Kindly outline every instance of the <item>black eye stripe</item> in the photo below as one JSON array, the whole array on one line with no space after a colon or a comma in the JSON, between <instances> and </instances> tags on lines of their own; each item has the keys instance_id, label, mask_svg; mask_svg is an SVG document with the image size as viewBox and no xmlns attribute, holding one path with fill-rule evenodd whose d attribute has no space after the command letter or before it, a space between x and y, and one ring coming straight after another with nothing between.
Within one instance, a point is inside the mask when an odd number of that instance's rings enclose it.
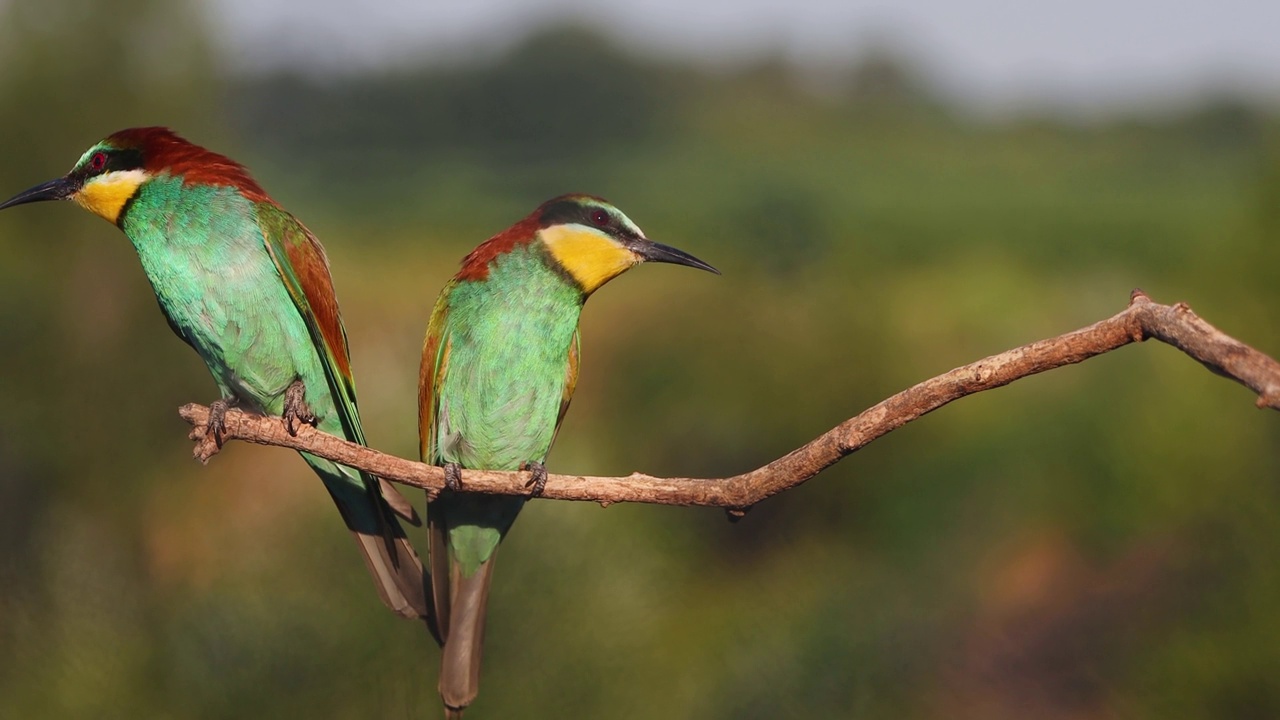
<instances>
[{"instance_id":1,"label":"black eye stripe","mask_svg":"<svg viewBox=\"0 0 1280 720\"><path fill-rule=\"evenodd\" d=\"M82 167L79 172L83 177L90 177L111 172L138 169L143 166L143 159L140 151L133 149L104 149L96 151Z\"/></svg>"},{"instance_id":2,"label":"black eye stripe","mask_svg":"<svg viewBox=\"0 0 1280 720\"><path fill-rule=\"evenodd\" d=\"M559 224L577 224L598 229L615 238L637 238L639 234L614 211L596 204L574 199L562 199L545 205L539 219L542 226L547 227Z\"/></svg>"},{"instance_id":3,"label":"black eye stripe","mask_svg":"<svg viewBox=\"0 0 1280 720\"><path fill-rule=\"evenodd\" d=\"M107 169L111 171L119 171L137 169L143 167L143 160L141 152L135 149L122 149L110 154L108 160Z\"/></svg>"}]
</instances>

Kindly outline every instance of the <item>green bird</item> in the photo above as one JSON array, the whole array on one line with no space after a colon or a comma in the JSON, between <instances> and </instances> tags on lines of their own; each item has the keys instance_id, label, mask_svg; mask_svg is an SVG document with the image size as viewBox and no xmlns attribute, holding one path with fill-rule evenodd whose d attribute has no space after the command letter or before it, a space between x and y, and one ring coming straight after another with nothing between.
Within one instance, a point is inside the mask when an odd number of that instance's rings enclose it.
<instances>
[{"instance_id":1,"label":"green bird","mask_svg":"<svg viewBox=\"0 0 1280 720\"><path fill-rule=\"evenodd\" d=\"M523 506L525 498L460 492L460 468L533 471L533 496L540 493L546 479L545 460L572 397L578 376L580 312L586 299L604 283L643 261L678 263L718 273L712 266L682 251L650 241L634 223L607 201L586 195L566 195L548 201L524 219L480 245L463 260L460 271L445 285L433 310L423 348L419 382L419 426L422 460L446 468L447 488L428 503L429 551L433 597L444 646L439 685L448 717L459 717L477 695L486 605L497 547Z\"/></svg>"},{"instance_id":2,"label":"green bird","mask_svg":"<svg viewBox=\"0 0 1280 720\"><path fill-rule=\"evenodd\" d=\"M147 127L122 130L91 146L64 176L25 191L0 205L0 209L37 201L69 199L120 228L132 242L163 313L175 333L199 353L214 377L222 398L213 404L208 428L220 444L226 409L233 404L283 419L292 433L302 421L324 431L364 445L346 337L323 248L311 232L267 195L239 163L191 143L165 128ZM395 516L420 524L411 504L386 481L305 453L303 457L321 478L357 542L383 603L403 618L422 618L436 634L421 564Z\"/></svg>"}]
</instances>

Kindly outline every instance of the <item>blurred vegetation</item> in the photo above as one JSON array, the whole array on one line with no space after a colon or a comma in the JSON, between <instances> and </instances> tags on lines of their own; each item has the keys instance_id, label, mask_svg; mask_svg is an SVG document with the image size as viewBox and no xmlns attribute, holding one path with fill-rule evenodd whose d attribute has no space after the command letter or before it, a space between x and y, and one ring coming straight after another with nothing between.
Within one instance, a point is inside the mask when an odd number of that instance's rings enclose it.
<instances>
[{"instance_id":1,"label":"blurred vegetation","mask_svg":"<svg viewBox=\"0 0 1280 720\"><path fill-rule=\"evenodd\" d=\"M722 279L670 267L642 268L594 296L584 315L584 365L577 398L550 461L557 472L729 475L768 461L896 390L967 361L1114 314L1137 286L1164 302L1186 300L1217 326L1272 354L1280 352L1280 116L1227 97L1178 111L1132 111L1085 124L1042 115L976 121L891 54L874 53L845 69L805 76L778 59L718 72L628 55L590 29L549 29L496 58L346 77L224 74L210 24L193 2L13 0L0 5L0 196L61 174L92 141L123 126L162 123L248 162L265 186L325 240L345 310L371 443L413 457L417 355L433 297L466 251L555 193L584 190L613 199L650 234L718 265ZM730 526L717 511L532 502L505 546L492 606L479 717L733 718L1259 718L1280 716L1279 419L1172 349L1152 343L965 400L894 434ZM384 612L315 479L290 452L234 446L203 468L192 462L174 407L215 393L198 358L170 335L124 237L86 212L45 206L6 211L0 224L0 588L0 716L77 718L436 717L436 651L423 631Z\"/></svg>"}]
</instances>

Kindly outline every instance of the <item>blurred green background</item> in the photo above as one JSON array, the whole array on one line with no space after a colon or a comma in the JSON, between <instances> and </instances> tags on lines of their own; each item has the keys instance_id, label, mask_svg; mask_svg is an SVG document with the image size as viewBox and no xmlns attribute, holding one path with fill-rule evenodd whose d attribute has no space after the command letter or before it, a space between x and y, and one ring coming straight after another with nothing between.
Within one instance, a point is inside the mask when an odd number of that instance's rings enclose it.
<instances>
[{"instance_id":1,"label":"blurred green background","mask_svg":"<svg viewBox=\"0 0 1280 720\"><path fill-rule=\"evenodd\" d=\"M609 197L653 236L718 265L722 279L670 266L642 267L594 296L583 316L584 360L578 394L549 463L553 472L725 476L758 466L910 384L989 354L1115 314L1138 286L1160 302L1187 301L1213 324L1269 353L1280 353L1280 113L1228 85L1184 103L1119 106L1082 115L1046 107L977 114L894 48L874 45L815 76L776 52L719 64L641 51L586 25L534 26L499 51L336 72L238 68L208 5L154 0L0 2L0 197L63 173L90 143L123 126L160 123L249 164L266 188L325 241L346 319L370 444L408 458L416 454L415 380L422 333L437 291L469 249L556 193L581 190ZM1280 716L1280 442L1280 417L1254 409L1249 392L1152 342L964 400L890 435L731 526L717 510L531 502L505 545L495 584L478 718L1268 718ZM235 444L203 468L192 460L177 405L213 399L214 387L197 356L170 334L124 236L86 212L46 204L0 214L0 718L438 717L437 651L419 625L398 621L381 608L324 492L294 453Z\"/></svg>"}]
</instances>

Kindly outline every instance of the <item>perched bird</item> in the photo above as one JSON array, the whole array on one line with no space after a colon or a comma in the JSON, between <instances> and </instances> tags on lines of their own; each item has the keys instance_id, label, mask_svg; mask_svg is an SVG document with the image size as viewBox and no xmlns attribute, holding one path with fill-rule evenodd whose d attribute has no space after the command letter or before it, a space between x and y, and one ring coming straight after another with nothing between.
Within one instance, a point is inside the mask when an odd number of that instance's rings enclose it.
<instances>
[{"instance_id":1,"label":"perched bird","mask_svg":"<svg viewBox=\"0 0 1280 720\"><path fill-rule=\"evenodd\" d=\"M119 227L132 242L163 313L175 333L197 351L209 368L222 396L213 405L208 428L220 444L226 409L234 404L283 419L291 433L300 421L361 444L365 441L359 417L347 342L324 250L308 229L267 195L239 163L191 143L163 127L121 130L91 147L64 176L25 191L1 204L0 209L37 201L69 199ZM420 524L411 504L385 481L304 453L303 458L319 474L358 544L383 602L402 617L423 619L435 635L422 565L395 516Z\"/></svg>"},{"instance_id":2,"label":"perched bird","mask_svg":"<svg viewBox=\"0 0 1280 720\"><path fill-rule=\"evenodd\" d=\"M526 501L522 497L470 494L460 490L460 468L533 471L533 495L539 494L547 476L543 464L574 391L578 373L580 311L588 296L608 281L640 262L653 261L681 264L718 273L712 266L682 251L648 240L635 224L607 201L586 195L567 195L548 201L524 219L480 245L464 259L460 270L444 287L433 310L423 348L419 384L419 425L422 460L445 467L448 487L428 503L429 551L433 597L444 645L439 687L449 717L459 717L477 694L486 605L496 549Z\"/></svg>"}]
</instances>

